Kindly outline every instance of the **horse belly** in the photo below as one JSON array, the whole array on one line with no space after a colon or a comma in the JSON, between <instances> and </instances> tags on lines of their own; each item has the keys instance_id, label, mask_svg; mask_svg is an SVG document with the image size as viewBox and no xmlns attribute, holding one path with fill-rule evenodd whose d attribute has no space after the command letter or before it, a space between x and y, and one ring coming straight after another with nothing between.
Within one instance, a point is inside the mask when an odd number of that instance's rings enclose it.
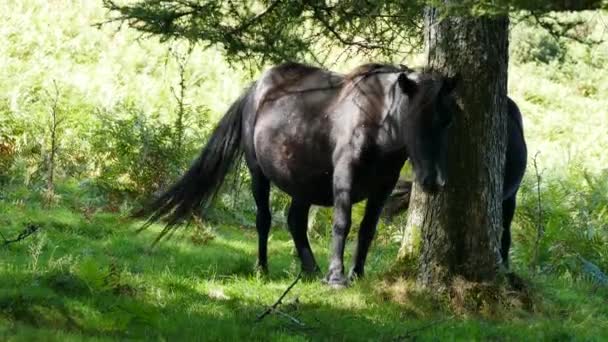
<instances>
[{"instance_id":1,"label":"horse belly","mask_svg":"<svg viewBox=\"0 0 608 342\"><path fill-rule=\"evenodd\" d=\"M288 129L284 127L270 127L264 128L263 124L255 129L255 151L258 162L263 172L270 181L283 191L295 198L308 201L317 205L332 205L332 179L333 169L331 161L331 151L326 140L319 131L313 131L302 127L298 129Z\"/></svg>"}]
</instances>

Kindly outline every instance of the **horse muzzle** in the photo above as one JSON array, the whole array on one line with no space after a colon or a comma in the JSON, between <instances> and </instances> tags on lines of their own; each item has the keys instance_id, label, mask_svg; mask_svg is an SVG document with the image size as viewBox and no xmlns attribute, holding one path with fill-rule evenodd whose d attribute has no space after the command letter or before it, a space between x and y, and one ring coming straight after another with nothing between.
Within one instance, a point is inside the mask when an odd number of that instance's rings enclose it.
<instances>
[{"instance_id":1,"label":"horse muzzle","mask_svg":"<svg viewBox=\"0 0 608 342\"><path fill-rule=\"evenodd\" d=\"M443 189L446 183L445 179L440 172L436 174L428 175L422 180L421 184L423 191L433 194L438 192Z\"/></svg>"}]
</instances>

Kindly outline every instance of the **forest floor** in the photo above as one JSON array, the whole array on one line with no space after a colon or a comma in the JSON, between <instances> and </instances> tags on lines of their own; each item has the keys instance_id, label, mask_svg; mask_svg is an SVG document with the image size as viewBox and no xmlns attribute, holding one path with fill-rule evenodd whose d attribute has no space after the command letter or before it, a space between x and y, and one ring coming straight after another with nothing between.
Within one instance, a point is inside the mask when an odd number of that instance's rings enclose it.
<instances>
[{"instance_id":1,"label":"forest floor","mask_svg":"<svg viewBox=\"0 0 608 342\"><path fill-rule=\"evenodd\" d=\"M522 271L531 302L523 304L516 299L492 304L479 300L474 311L453 306L454 302L416 288L413 282L395 277L393 261L398 249L395 243L379 240L372 249L367 268L368 276L344 290L332 290L316 279L300 281L286 296L278 310L257 322L257 317L273 304L297 276L299 270L289 235L281 226L273 227L269 245L269 275L261 276L253 270L258 246L254 227L235 224L212 224L204 229L192 226L154 248L151 244L160 228L154 227L140 234L134 233L140 223L114 214L84 212L62 207L51 209L0 202L0 224L5 241L15 238L29 226L38 228L36 232L22 240L0 246L0 340L43 340L47 341L139 339L152 340L282 340L332 340L359 341L402 340L572 340L599 341L608 338L608 291L580 282L529 275ZM327 267L328 238L319 238L312 242L322 269Z\"/></svg>"}]
</instances>

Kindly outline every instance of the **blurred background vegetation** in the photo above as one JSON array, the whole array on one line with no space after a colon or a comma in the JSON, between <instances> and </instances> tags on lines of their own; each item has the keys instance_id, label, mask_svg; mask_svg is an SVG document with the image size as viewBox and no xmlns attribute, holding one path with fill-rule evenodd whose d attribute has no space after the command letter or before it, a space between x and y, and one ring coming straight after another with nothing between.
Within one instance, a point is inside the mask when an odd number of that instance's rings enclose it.
<instances>
[{"instance_id":1,"label":"blurred background vegetation","mask_svg":"<svg viewBox=\"0 0 608 342\"><path fill-rule=\"evenodd\" d=\"M9 208L61 208L90 215L103 212L125 215L178 177L196 156L214 124L241 91L261 71L227 63L221 51L175 42L161 42L113 24L98 27L94 24L105 21L107 13L97 1L6 0L0 3L0 202L0 217L6 221ZM518 104L523 114L530 159L514 223L513 264L515 269L544 273L567 279L587 279L593 282L608 281L600 270L608 271L608 79L608 43L586 44L573 39L558 39L536 25L531 18L513 16L511 30L509 80L510 95ZM254 227L254 207L245 170L241 165L209 214L212 220ZM572 34L581 39L608 40L608 17L604 11L559 14L564 19L584 19ZM316 207L310 216L312 237L323 239L329 235L330 210ZM403 217L383 223L378 237L399 244ZM283 227L286 196L273 192L274 225ZM337 56L329 65L336 70L345 71L364 60ZM421 61L418 55L397 57L414 65ZM361 206L357 206L355 216L361 216Z\"/></svg>"}]
</instances>

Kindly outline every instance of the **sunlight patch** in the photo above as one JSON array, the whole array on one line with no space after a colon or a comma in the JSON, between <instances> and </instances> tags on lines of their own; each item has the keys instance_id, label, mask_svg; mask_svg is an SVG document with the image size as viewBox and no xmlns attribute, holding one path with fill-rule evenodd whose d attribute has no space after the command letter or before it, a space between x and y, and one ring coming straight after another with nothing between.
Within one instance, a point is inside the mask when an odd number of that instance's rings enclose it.
<instances>
[{"instance_id":1,"label":"sunlight patch","mask_svg":"<svg viewBox=\"0 0 608 342\"><path fill-rule=\"evenodd\" d=\"M226 295L223 289L218 287L213 287L215 288L211 288L207 291L207 295L212 299L221 300L228 300L231 298L230 297Z\"/></svg>"}]
</instances>

